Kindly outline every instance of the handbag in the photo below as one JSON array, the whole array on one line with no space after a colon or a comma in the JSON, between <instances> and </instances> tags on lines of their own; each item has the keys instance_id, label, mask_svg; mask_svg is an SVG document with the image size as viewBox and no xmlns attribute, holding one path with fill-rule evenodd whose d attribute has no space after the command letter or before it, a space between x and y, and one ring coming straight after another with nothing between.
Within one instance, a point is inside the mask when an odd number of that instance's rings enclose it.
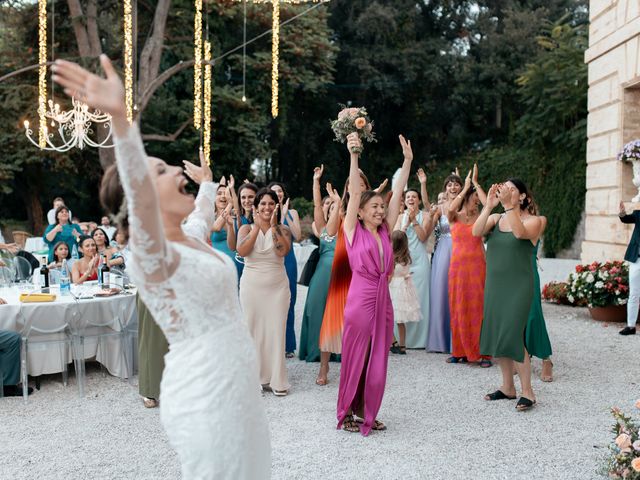
<instances>
[{"instance_id":1,"label":"handbag","mask_svg":"<svg viewBox=\"0 0 640 480\"><path fill-rule=\"evenodd\" d=\"M303 269L298 282L299 285L307 286L308 287L317 267L320 258L319 249L320 248L316 248L310 255Z\"/></svg>"}]
</instances>

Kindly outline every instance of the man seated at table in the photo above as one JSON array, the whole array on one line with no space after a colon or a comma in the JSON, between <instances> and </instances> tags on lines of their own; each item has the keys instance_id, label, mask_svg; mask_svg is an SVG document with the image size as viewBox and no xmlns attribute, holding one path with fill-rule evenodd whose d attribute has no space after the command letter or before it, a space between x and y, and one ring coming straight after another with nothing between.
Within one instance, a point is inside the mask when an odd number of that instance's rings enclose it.
<instances>
[{"instance_id":1,"label":"man seated at table","mask_svg":"<svg viewBox=\"0 0 640 480\"><path fill-rule=\"evenodd\" d=\"M103 216L101 219L101 228L104 230L108 237L108 243L112 240L114 240L114 236L116 229L115 227L110 224L110 220L108 216Z\"/></svg>"},{"instance_id":2,"label":"man seated at table","mask_svg":"<svg viewBox=\"0 0 640 480\"><path fill-rule=\"evenodd\" d=\"M4 330L0 330L0 373L2 374L3 392L3 396L21 396L23 392L21 387L17 386L20 379L20 362L21 340L19 333ZM5 300L0 297L0 305L6 304ZM30 386L27 393L31 394L33 390Z\"/></svg>"},{"instance_id":3,"label":"man seated at table","mask_svg":"<svg viewBox=\"0 0 640 480\"><path fill-rule=\"evenodd\" d=\"M56 210L60 207L65 206L64 200L60 197L56 197L53 201L53 208L48 211L47 216L48 224L51 225L56 224ZM69 209L69 218L71 219L73 216Z\"/></svg>"}]
</instances>

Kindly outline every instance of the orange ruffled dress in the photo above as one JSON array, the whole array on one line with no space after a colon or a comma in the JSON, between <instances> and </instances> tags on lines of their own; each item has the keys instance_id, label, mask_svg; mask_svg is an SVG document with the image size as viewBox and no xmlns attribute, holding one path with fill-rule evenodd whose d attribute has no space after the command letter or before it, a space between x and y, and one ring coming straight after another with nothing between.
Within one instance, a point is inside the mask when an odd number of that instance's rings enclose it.
<instances>
[{"instance_id":1,"label":"orange ruffled dress","mask_svg":"<svg viewBox=\"0 0 640 480\"><path fill-rule=\"evenodd\" d=\"M344 318L344 312L352 274L349 262L345 238L341 221L338 231L338 235L332 267L330 282L320 333L319 342L319 347L322 352L329 352L337 354L341 354L342 348L342 337Z\"/></svg>"}]
</instances>

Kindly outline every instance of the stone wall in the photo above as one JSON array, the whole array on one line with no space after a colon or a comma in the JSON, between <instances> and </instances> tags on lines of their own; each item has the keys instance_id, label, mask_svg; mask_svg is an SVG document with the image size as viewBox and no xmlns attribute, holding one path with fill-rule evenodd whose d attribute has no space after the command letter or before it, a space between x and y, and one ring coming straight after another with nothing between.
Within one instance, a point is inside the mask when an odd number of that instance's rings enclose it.
<instances>
[{"instance_id":1,"label":"stone wall","mask_svg":"<svg viewBox=\"0 0 640 480\"><path fill-rule=\"evenodd\" d=\"M589 78L587 142L586 206L585 234L581 256L583 261L622 259L632 228L621 223L617 217L619 201L629 201L636 191L632 183L631 166L618 162L616 156L625 142L640 137L640 0L590 0L590 35L589 48L585 54L585 60L588 65Z\"/></svg>"}]
</instances>

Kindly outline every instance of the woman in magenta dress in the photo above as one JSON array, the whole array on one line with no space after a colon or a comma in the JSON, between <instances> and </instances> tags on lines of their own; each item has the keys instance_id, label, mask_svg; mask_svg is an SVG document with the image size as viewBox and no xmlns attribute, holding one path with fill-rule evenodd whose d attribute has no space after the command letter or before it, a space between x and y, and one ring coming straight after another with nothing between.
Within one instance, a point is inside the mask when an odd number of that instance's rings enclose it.
<instances>
[{"instance_id":1,"label":"woman in magenta dress","mask_svg":"<svg viewBox=\"0 0 640 480\"><path fill-rule=\"evenodd\" d=\"M393 311L388 284L393 272L393 255L390 238L390 233L398 218L403 187L407 183L413 157L410 143L400 136L404 159L400 176L387 207L382 196L372 191L361 192L358 165L359 155L353 151L362 145L357 134L350 134L347 145L350 153L350 182L352 189L343 226L350 265L353 273L344 314L344 328L342 342L342 362L337 407L338 427L350 432L361 432L365 437L372 430L385 430L386 426L375 418L381 405L385 387L389 350L393 337ZM363 420L356 420L356 416Z\"/></svg>"}]
</instances>

